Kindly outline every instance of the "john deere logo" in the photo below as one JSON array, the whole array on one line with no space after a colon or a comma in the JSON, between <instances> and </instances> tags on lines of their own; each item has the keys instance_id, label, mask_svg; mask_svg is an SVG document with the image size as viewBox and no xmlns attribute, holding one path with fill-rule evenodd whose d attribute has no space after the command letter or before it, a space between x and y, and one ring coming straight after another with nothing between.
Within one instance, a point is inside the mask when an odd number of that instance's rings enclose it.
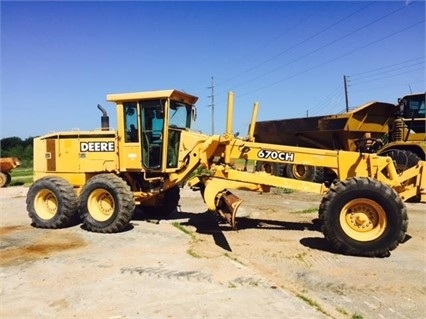
<instances>
[{"instance_id":1,"label":"john deere logo","mask_svg":"<svg viewBox=\"0 0 426 319\"><path fill-rule=\"evenodd\" d=\"M115 150L115 146L114 142L81 142L80 145L80 152L114 152Z\"/></svg>"}]
</instances>

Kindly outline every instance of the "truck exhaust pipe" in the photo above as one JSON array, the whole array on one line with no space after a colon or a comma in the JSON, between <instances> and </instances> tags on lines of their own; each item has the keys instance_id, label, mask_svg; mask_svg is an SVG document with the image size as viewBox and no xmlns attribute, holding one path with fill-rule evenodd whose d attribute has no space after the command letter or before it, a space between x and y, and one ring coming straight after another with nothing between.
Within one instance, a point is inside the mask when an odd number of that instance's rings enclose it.
<instances>
[{"instance_id":1,"label":"truck exhaust pipe","mask_svg":"<svg viewBox=\"0 0 426 319\"><path fill-rule=\"evenodd\" d=\"M101 130L104 131L108 131L109 129L109 116L107 115L107 111L99 104L98 103L97 108L102 112L101 123Z\"/></svg>"}]
</instances>

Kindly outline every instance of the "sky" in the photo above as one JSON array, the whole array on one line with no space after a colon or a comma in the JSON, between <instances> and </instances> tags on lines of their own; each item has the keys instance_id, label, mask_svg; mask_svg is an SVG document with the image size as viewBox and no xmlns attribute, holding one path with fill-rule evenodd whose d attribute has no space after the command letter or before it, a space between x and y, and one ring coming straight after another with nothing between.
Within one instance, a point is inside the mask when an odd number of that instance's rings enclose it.
<instances>
[{"instance_id":1,"label":"sky","mask_svg":"<svg viewBox=\"0 0 426 319\"><path fill-rule=\"evenodd\" d=\"M234 131L246 136L254 102L259 101L258 121L334 114L345 110L345 94L344 77L346 77L348 102L350 109L371 101L396 103L398 98L411 92L425 92L425 1L175 1L26 1L4 1L0 1L1 52L1 81L0 138L16 136L24 139L56 131L99 129L101 113L96 107L99 103L108 111L112 127L116 127L115 106L106 100L106 94L169 89L177 89L199 97L197 104L198 117L194 129L209 134L225 133L227 93L233 91L235 96Z\"/></svg>"}]
</instances>

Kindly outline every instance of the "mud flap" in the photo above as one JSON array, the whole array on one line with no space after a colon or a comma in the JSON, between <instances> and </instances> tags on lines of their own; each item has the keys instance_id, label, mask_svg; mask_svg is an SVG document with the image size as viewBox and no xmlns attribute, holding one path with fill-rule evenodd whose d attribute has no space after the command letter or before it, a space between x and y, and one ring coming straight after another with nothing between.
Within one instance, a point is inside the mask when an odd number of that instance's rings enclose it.
<instances>
[{"instance_id":1,"label":"mud flap","mask_svg":"<svg viewBox=\"0 0 426 319\"><path fill-rule=\"evenodd\" d=\"M218 213L230 224L233 229L236 229L236 213L242 201L239 197L228 191L224 191L218 196L217 209Z\"/></svg>"}]
</instances>

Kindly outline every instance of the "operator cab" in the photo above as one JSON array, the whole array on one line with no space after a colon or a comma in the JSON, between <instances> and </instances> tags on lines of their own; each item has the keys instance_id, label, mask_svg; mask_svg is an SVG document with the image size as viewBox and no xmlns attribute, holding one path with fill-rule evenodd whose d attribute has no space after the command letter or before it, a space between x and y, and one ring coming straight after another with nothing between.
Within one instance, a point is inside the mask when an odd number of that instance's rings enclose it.
<instances>
[{"instance_id":1,"label":"operator cab","mask_svg":"<svg viewBox=\"0 0 426 319\"><path fill-rule=\"evenodd\" d=\"M399 111L405 122L408 128L416 133L426 133L425 120L426 115L425 102L425 93L421 93L419 94L413 94L405 96L399 100L398 98Z\"/></svg>"},{"instance_id":2,"label":"operator cab","mask_svg":"<svg viewBox=\"0 0 426 319\"><path fill-rule=\"evenodd\" d=\"M182 131L190 129L192 124L195 119L195 108L194 104L198 98L175 90L168 90L166 91L157 91L134 93L108 95L108 101L116 102L118 112L117 116L118 124L118 130L124 138L124 148L139 148L140 168L150 171L164 171L168 169L174 169L178 167L178 158L181 135Z\"/></svg>"}]
</instances>

